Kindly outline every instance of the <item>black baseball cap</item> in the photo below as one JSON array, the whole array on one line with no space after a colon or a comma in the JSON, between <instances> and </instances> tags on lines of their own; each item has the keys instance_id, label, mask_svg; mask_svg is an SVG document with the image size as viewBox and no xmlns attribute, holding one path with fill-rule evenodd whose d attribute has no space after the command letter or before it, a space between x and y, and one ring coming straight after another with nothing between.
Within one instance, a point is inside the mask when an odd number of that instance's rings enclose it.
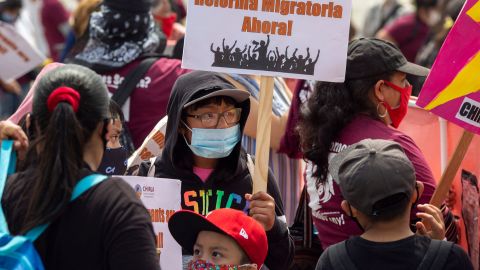
<instances>
[{"instance_id":1,"label":"black baseball cap","mask_svg":"<svg viewBox=\"0 0 480 270\"><path fill-rule=\"evenodd\" d=\"M195 93L192 97L182 108L186 108L202 100L218 96L225 96L233 98L237 103L241 103L248 99L251 96L248 92L238 89L224 78L221 74L213 72L203 71L193 71L179 77L175 87L179 87L186 89L190 92Z\"/></svg>"},{"instance_id":2,"label":"black baseball cap","mask_svg":"<svg viewBox=\"0 0 480 270\"><path fill-rule=\"evenodd\" d=\"M396 71L403 72L407 74L419 76L427 76L430 70L419 65L408 62L407 60L400 50L393 44L387 41L373 38L360 38L350 42L348 49L346 79L353 80L368 78Z\"/></svg>"},{"instance_id":3,"label":"black baseball cap","mask_svg":"<svg viewBox=\"0 0 480 270\"><path fill-rule=\"evenodd\" d=\"M410 199L415 188L416 180L414 167L411 162L405 154L403 148L397 143L389 140L369 139L365 139L345 149L332 158L329 164L329 171L334 179L338 182L343 197L354 207L363 213L370 216L380 216L396 208L406 200Z\"/></svg>"}]
</instances>

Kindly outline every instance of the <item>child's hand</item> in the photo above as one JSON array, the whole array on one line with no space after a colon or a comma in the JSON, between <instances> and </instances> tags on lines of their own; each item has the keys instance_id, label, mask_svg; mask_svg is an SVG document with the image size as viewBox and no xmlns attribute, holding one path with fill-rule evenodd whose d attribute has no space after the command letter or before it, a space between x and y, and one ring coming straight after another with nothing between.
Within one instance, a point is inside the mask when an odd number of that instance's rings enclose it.
<instances>
[{"instance_id":1,"label":"child's hand","mask_svg":"<svg viewBox=\"0 0 480 270\"><path fill-rule=\"evenodd\" d=\"M417 217L422 218L422 221L416 223L417 233L418 234L430 237L431 239L435 239L442 240L445 238L445 227L443 219L443 215L440 209L432 205L428 204L421 204L416 207L422 212L416 213Z\"/></svg>"},{"instance_id":2,"label":"child's hand","mask_svg":"<svg viewBox=\"0 0 480 270\"><path fill-rule=\"evenodd\" d=\"M273 198L267 193L262 191L257 193L253 195L249 194L245 194L245 199L250 201L250 209L249 213L251 217L258 221L264 227L265 231L271 230L274 224L276 216L275 211L275 202Z\"/></svg>"}]
</instances>

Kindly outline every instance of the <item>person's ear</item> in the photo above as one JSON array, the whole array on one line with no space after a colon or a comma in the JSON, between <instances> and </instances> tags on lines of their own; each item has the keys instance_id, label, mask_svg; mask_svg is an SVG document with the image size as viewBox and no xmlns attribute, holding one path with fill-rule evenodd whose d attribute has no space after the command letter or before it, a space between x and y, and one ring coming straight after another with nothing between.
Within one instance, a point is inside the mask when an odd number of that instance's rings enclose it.
<instances>
[{"instance_id":1,"label":"person's ear","mask_svg":"<svg viewBox=\"0 0 480 270\"><path fill-rule=\"evenodd\" d=\"M422 182L418 181L416 181L416 188L414 192L414 196L412 196L411 201L412 203L420 201L419 200L419 199L423 193L424 189L424 184Z\"/></svg>"},{"instance_id":2,"label":"person's ear","mask_svg":"<svg viewBox=\"0 0 480 270\"><path fill-rule=\"evenodd\" d=\"M353 212L352 208L350 207L348 202L345 200L344 199L341 203L341 207L344 212L348 214L347 215L351 217L352 215L353 217ZM352 211L351 213L351 209Z\"/></svg>"},{"instance_id":3,"label":"person's ear","mask_svg":"<svg viewBox=\"0 0 480 270\"><path fill-rule=\"evenodd\" d=\"M384 81L382 80L380 80L374 85L374 89L373 94L375 99L379 101L385 101L385 97L382 90L382 86L384 85Z\"/></svg>"}]
</instances>

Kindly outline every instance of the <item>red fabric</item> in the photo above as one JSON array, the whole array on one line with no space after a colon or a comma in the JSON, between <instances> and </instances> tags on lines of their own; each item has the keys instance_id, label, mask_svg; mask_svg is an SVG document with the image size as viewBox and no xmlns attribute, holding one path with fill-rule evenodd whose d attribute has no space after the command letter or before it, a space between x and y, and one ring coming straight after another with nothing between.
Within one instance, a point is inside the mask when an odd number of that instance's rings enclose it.
<instances>
[{"instance_id":1,"label":"red fabric","mask_svg":"<svg viewBox=\"0 0 480 270\"><path fill-rule=\"evenodd\" d=\"M167 17L163 17L155 16L155 19L160 22L161 22L162 30L163 32L166 36L168 38L170 37L173 31L173 26L177 19L177 17L176 13L172 13L171 16Z\"/></svg>"},{"instance_id":2,"label":"red fabric","mask_svg":"<svg viewBox=\"0 0 480 270\"><path fill-rule=\"evenodd\" d=\"M268 243L266 233L261 224L251 217L246 215L244 212L238 210L227 208L222 208L210 212L206 217L189 210L181 210L175 213L171 218L172 220L176 214L178 219L184 217L185 221L189 220L193 231L197 230L198 233L206 228L201 223L207 222L213 225L219 229L224 233L234 239L237 244L241 247L252 263L257 264L259 270L261 269L267 256L268 248ZM191 247L183 247L187 249Z\"/></svg>"},{"instance_id":3,"label":"red fabric","mask_svg":"<svg viewBox=\"0 0 480 270\"><path fill-rule=\"evenodd\" d=\"M133 91L130 97L130 116L127 124L133 140L134 146L138 148L149 133L153 129L157 122L165 116L168 100L174 83L179 76L189 71L181 68L181 61L175 59L159 58L152 66L146 74L144 78L137 84L137 88ZM101 74L110 92L113 94L131 70L137 67L141 61L137 60L120 69L109 73Z\"/></svg>"},{"instance_id":4,"label":"red fabric","mask_svg":"<svg viewBox=\"0 0 480 270\"><path fill-rule=\"evenodd\" d=\"M63 86L56 89L50 94L47 100L47 107L49 111L49 112L53 112L54 108L55 109L59 102L66 102L70 104L75 112L78 112L78 110L80 99L80 94L75 90L69 87L67 87Z\"/></svg>"},{"instance_id":5,"label":"red fabric","mask_svg":"<svg viewBox=\"0 0 480 270\"><path fill-rule=\"evenodd\" d=\"M407 114L409 99L412 93L413 86L409 84L406 88L402 88L390 82L385 80L384 82L393 89L401 94L401 98L399 107L394 109L387 102L383 102L383 103L387 110L393 127L398 128L400 124L406 115Z\"/></svg>"}]
</instances>

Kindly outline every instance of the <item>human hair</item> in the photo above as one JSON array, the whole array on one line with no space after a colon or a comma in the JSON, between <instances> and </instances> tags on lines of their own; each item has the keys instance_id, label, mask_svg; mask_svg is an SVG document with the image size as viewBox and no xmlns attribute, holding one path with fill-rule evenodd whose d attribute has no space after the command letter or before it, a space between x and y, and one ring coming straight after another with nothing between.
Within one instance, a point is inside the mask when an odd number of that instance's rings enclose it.
<instances>
[{"instance_id":1,"label":"human hair","mask_svg":"<svg viewBox=\"0 0 480 270\"><path fill-rule=\"evenodd\" d=\"M354 80L347 80L343 83L323 82L317 83L312 95L304 106L302 107L299 122L297 126L297 130L300 135L300 142L305 159L312 161L315 166L313 176L317 178L317 185L326 181L328 174L328 159L332 142L338 137L342 129L356 116L360 114L364 114L375 119L379 118L375 104L371 100L374 85L380 80L389 80L393 74L393 72L362 79Z\"/></svg>"},{"instance_id":2,"label":"human hair","mask_svg":"<svg viewBox=\"0 0 480 270\"><path fill-rule=\"evenodd\" d=\"M243 250L242 248L242 255L240 263L240 265L251 264L251 260L250 259L247 255Z\"/></svg>"},{"instance_id":3,"label":"human hair","mask_svg":"<svg viewBox=\"0 0 480 270\"><path fill-rule=\"evenodd\" d=\"M414 4L417 9L422 8L429 8L437 6L438 1L436 0L415 0L414 3Z\"/></svg>"},{"instance_id":4,"label":"human hair","mask_svg":"<svg viewBox=\"0 0 480 270\"><path fill-rule=\"evenodd\" d=\"M123 123L122 124L125 122L125 118L123 112L121 108L114 100L110 99L109 106L110 117L115 121L115 120L119 120Z\"/></svg>"},{"instance_id":5,"label":"human hair","mask_svg":"<svg viewBox=\"0 0 480 270\"><path fill-rule=\"evenodd\" d=\"M29 191L25 216L23 224L17 224L19 233L24 233L36 226L50 222L63 213L68 205L74 188L79 179L79 174L84 165L83 155L86 144L90 139L100 123L108 116L109 100L106 87L100 76L87 68L75 65L64 65L47 73L39 80L34 98L33 97L32 113L36 130L36 138L31 144L28 150L26 163L28 172L22 174ZM48 101L52 93L61 87L69 87L79 94L78 107L76 113L71 103L59 101L53 109Z\"/></svg>"},{"instance_id":6,"label":"human hair","mask_svg":"<svg viewBox=\"0 0 480 270\"><path fill-rule=\"evenodd\" d=\"M197 102L188 107L184 110L182 111L184 112L188 110L192 111L196 110L201 107L206 106L211 104L220 105L221 105L223 101L225 103L228 105L238 106L238 105L234 99L230 97L226 96L216 96L214 97L208 98ZM195 99L195 96L192 98Z\"/></svg>"},{"instance_id":7,"label":"human hair","mask_svg":"<svg viewBox=\"0 0 480 270\"><path fill-rule=\"evenodd\" d=\"M0 2L0 11L9 10L9 11L18 10L22 8L23 6L22 1L20 0L5 0L7 1Z\"/></svg>"},{"instance_id":8,"label":"human hair","mask_svg":"<svg viewBox=\"0 0 480 270\"><path fill-rule=\"evenodd\" d=\"M368 215L368 218L373 222L386 222L391 221L405 214L408 209L410 202L411 194L410 196L404 193L399 193L390 196L379 201L378 201L373 205L373 209L380 212L380 215Z\"/></svg>"}]
</instances>

